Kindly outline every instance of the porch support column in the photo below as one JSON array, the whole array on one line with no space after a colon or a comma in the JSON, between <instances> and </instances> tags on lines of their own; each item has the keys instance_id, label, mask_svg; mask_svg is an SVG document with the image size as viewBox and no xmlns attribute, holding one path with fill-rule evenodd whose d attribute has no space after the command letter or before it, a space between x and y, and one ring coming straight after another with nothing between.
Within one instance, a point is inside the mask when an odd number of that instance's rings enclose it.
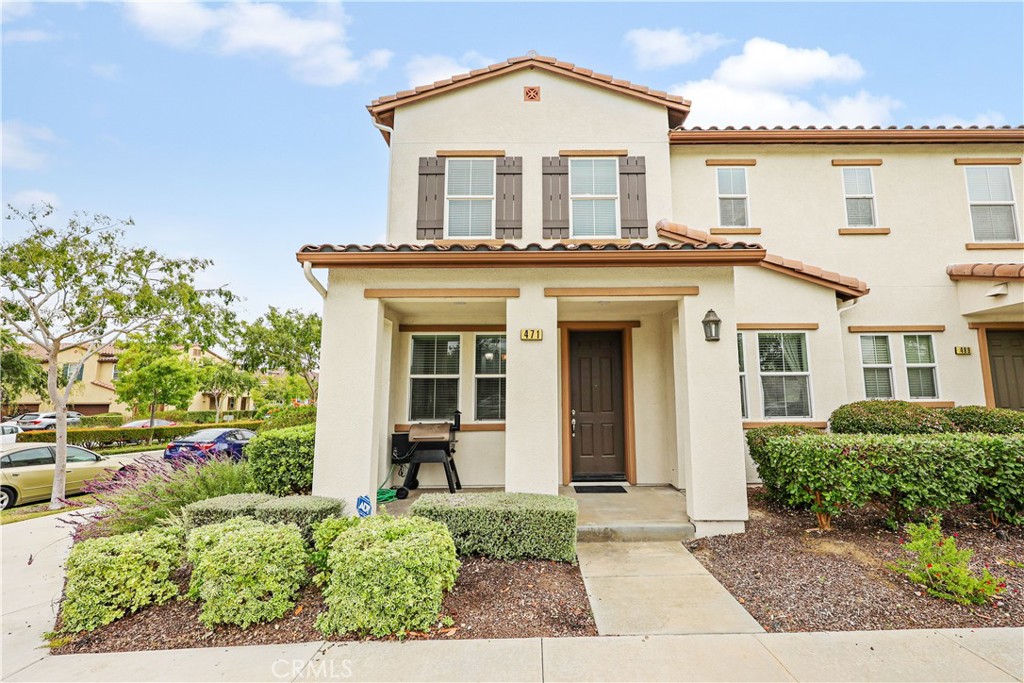
<instances>
[{"instance_id":1,"label":"porch support column","mask_svg":"<svg viewBox=\"0 0 1024 683\"><path fill-rule=\"evenodd\" d=\"M730 271L727 281L701 282L701 296L683 298L678 305L677 329L673 330L674 387L675 393L678 472L686 491L687 514L695 525L697 537L744 531L747 514L743 433L738 380L733 282ZM719 342L706 342L701 320L711 307L722 320Z\"/></svg>"},{"instance_id":2,"label":"porch support column","mask_svg":"<svg viewBox=\"0 0 1024 683\"><path fill-rule=\"evenodd\" d=\"M506 373L505 491L550 494L558 494L560 464L559 453L560 431L558 376L558 309L556 297L544 297L543 284L521 285L519 297L506 299L506 320L508 353ZM539 341L521 341L520 329L541 329L544 337Z\"/></svg>"},{"instance_id":3,"label":"porch support column","mask_svg":"<svg viewBox=\"0 0 1024 683\"><path fill-rule=\"evenodd\" d=\"M388 349L384 349L383 303L380 299L364 299L362 284L337 281L331 283L324 305L318 404L312 494L345 499L347 515L356 515L357 498L362 495L368 496L376 512L377 465L380 449L380 421L376 414L382 402L379 395L382 390L378 381L378 366Z\"/></svg>"}]
</instances>

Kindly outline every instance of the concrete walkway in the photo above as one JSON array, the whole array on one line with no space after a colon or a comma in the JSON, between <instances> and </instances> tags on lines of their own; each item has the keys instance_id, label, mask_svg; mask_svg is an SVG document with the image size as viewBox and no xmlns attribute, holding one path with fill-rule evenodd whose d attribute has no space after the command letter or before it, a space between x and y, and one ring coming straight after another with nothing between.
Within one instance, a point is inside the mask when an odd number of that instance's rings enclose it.
<instances>
[{"instance_id":1,"label":"concrete walkway","mask_svg":"<svg viewBox=\"0 0 1024 683\"><path fill-rule=\"evenodd\" d=\"M2 553L2 680L7 681L371 681L1009 681L1024 681L1024 629L945 630L784 634L739 632L750 625L732 612L724 618L739 621L718 634L606 636L591 638L334 643L315 642L286 645L58 656L48 655L41 635L51 629L63 580L62 565L70 544L67 532L53 516L0 526ZM665 585L662 594L671 596L674 586L697 576L693 558L658 544L620 544L633 547L619 551L590 544L581 547L581 564L592 585L601 578L648 579ZM662 628L715 628L711 614L681 602L676 607L693 615L693 620L680 624L656 615L671 611L653 602L638 614ZM641 624L636 614L617 615L606 608L598 624L627 631L630 623ZM606 606L616 602L600 590L594 593Z\"/></svg>"}]
</instances>

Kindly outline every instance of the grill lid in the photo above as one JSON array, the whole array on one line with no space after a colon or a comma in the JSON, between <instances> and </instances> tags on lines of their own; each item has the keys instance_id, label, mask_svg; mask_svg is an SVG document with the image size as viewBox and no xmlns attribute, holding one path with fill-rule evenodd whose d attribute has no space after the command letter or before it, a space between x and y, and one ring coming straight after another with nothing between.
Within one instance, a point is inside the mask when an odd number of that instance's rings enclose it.
<instances>
[{"instance_id":1,"label":"grill lid","mask_svg":"<svg viewBox=\"0 0 1024 683\"><path fill-rule=\"evenodd\" d=\"M451 424L446 422L444 423L415 423L410 426L409 437L409 442L448 441L450 437Z\"/></svg>"}]
</instances>

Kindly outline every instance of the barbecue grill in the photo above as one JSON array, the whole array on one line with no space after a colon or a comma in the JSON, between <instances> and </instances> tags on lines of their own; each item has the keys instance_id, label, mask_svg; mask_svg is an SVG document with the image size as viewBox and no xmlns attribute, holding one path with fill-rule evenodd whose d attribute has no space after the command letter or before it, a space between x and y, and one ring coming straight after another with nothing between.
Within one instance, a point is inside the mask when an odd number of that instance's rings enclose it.
<instances>
[{"instance_id":1,"label":"barbecue grill","mask_svg":"<svg viewBox=\"0 0 1024 683\"><path fill-rule=\"evenodd\" d=\"M453 422L433 423L418 423L411 425L408 433L392 433L391 463L407 468L403 485L396 490L396 498L403 499L407 497L409 490L414 490L419 487L418 476L420 465L424 463L440 463L444 469L450 493L462 488L454 458L456 440L456 434L461 428L461 411L455 411Z\"/></svg>"}]
</instances>

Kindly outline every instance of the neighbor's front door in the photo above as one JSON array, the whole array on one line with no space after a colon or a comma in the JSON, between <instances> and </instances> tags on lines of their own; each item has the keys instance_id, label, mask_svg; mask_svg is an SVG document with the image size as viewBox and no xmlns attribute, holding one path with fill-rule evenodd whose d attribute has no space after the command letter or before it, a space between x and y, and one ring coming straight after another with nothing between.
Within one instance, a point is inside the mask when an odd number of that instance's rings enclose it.
<instances>
[{"instance_id":1,"label":"neighbor's front door","mask_svg":"<svg viewBox=\"0 0 1024 683\"><path fill-rule=\"evenodd\" d=\"M988 349L995 403L996 407L1024 410L1024 331L1002 331L988 330L987 335Z\"/></svg>"},{"instance_id":2,"label":"neighbor's front door","mask_svg":"<svg viewBox=\"0 0 1024 683\"><path fill-rule=\"evenodd\" d=\"M625 457L622 335L620 331L583 332L570 332L570 422L572 449L572 478L577 481L596 480L626 480Z\"/></svg>"}]
</instances>

